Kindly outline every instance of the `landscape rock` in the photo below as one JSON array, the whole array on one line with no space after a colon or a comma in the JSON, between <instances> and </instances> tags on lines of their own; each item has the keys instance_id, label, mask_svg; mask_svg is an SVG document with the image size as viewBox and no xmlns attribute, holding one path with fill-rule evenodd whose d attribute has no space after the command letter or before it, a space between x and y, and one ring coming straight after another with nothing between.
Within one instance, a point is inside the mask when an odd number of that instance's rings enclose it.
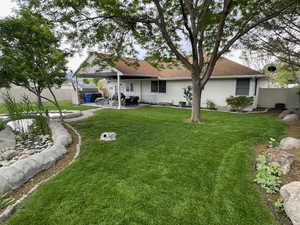
<instances>
[{"instance_id":1,"label":"landscape rock","mask_svg":"<svg viewBox=\"0 0 300 225\"><path fill-rule=\"evenodd\" d=\"M294 225L300 225L300 182L298 181L294 181L281 187L280 192L281 195L284 200L284 208L287 215L291 220L293 224Z\"/></svg>"},{"instance_id":2,"label":"landscape rock","mask_svg":"<svg viewBox=\"0 0 300 225\"><path fill-rule=\"evenodd\" d=\"M40 166L41 168L41 163L38 162L32 159L27 159L25 160L20 160L15 163L14 163L13 167L17 169L22 171L24 175L24 180L28 180L36 174L41 171Z\"/></svg>"},{"instance_id":3,"label":"landscape rock","mask_svg":"<svg viewBox=\"0 0 300 225\"><path fill-rule=\"evenodd\" d=\"M116 133L114 132L105 132L101 134L100 139L100 140L105 141L115 141L116 139Z\"/></svg>"},{"instance_id":4,"label":"landscape rock","mask_svg":"<svg viewBox=\"0 0 300 225\"><path fill-rule=\"evenodd\" d=\"M61 145L66 146L72 143L72 138L70 134L67 131L62 124L55 121L51 121L49 124L49 128L50 127L52 131L52 135L53 141L54 141L56 145Z\"/></svg>"},{"instance_id":5,"label":"landscape rock","mask_svg":"<svg viewBox=\"0 0 300 225\"><path fill-rule=\"evenodd\" d=\"M15 155L16 157L17 153L15 150L7 150L9 151L5 151L1 154L3 159L6 160L11 160Z\"/></svg>"},{"instance_id":6,"label":"landscape rock","mask_svg":"<svg viewBox=\"0 0 300 225\"><path fill-rule=\"evenodd\" d=\"M286 115L293 114L295 114L295 109L288 109L283 111L279 114L278 118L280 119L283 119Z\"/></svg>"},{"instance_id":7,"label":"landscape rock","mask_svg":"<svg viewBox=\"0 0 300 225\"><path fill-rule=\"evenodd\" d=\"M2 177L6 178L9 184L12 188L12 189L16 189L17 188L25 182L25 179L23 171L14 167L15 166L11 166L7 167L4 167L0 168L0 173Z\"/></svg>"},{"instance_id":8,"label":"landscape rock","mask_svg":"<svg viewBox=\"0 0 300 225\"><path fill-rule=\"evenodd\" d=\"M300 148L300 139L295 138L291 137L285 137L287 138L283 138L280 142L279 148L285 150L297 149Z\"/></svg>"},{"instance_id":9,"label":"landscape rock","mask_svg":"<svg viewBox=\"0 0 300 225\"><path fill-rule=\"evenodd\" d=\"M290 122L299 120L299 116L296 114L289 114L285 116L282 120L286 122Z\"/></svg>"},{"instance_id":10,"label":"landscape rock","mask_svg":"<svg viewBox=\"0 0 300 225\"><path fill-rule=\"evenodd\" d=\"M294 161L294 155L291 154L284 151L279 150L275 149L269 149L266 153L266 160L269 162L278 162L282 170L283 175L287 175L290 170L291 166Z\"/></svg>"},{"instance_id":11,"label":"landscape rock","mask_svg":"<svg viewBox=\"0 0 300 225\"><path fill-rule=\"evenodd\" d=\"M0 175L0 193L4 193L11 189L10 185L9 184L7 179Z\"/></svg>"},{"instance_id":12,"label":"landscape rock","mask_svg":"<svg viewBox=\"0 0 300 225\"><path fill-rule=\"evenodd\" d=\"M12 131L10 127L6 127L6 128L0 131L0 151L6 148L14 148L16 144L16 136Z\"/></svg>"}]
</instances>

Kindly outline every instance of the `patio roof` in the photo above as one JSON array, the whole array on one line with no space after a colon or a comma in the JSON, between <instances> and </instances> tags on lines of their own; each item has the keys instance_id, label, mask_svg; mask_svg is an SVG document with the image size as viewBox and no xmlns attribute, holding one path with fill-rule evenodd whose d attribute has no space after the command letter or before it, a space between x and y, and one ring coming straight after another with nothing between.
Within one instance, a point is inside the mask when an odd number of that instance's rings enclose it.
<instances>
[{"instance_id":1,"label":"patio roof","mask_svg":"<svg viewBox=\"0 0 300 225\"><path fill-rule=\"evenodd\" d=\"M104 72L92 73L88 73L76 74L75 76L79 78L108 78L117 79L118 73L113 71L109 72ZM158 76L154 75L135 74L134 74L122 74L124 75L120 75L120 79L145 79L158 78Z\"/></svg>"}]
</instances>

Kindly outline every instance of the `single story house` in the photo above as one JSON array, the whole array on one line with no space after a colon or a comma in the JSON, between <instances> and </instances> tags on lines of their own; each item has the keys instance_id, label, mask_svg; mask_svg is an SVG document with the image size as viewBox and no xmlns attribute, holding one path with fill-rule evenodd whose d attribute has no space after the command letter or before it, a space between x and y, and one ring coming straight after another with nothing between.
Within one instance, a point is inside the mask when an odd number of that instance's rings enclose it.
<instances>
[{"instance_id":1,"label":"single story house","mask_svg":"<svg viewBox=\"0 0 300 225\"><path fill-rule=\"evenodd\" d=\"M117 93L118 86L117 78L119 75L120 92L128 96L139 96L140 102L151 103L171 103L176 105L181 101L185 101L184 94L184 88L192 85L191 74L184 66L173 66L169 68L159 69L155 68L149 63L143 60L138 61L138 66L127 65L131 59L126 59L115 62L113 67L108 66L104 69L95 63L95 57L92 53L85 61L84 64L89 66L81 67L75 72L75 76L83 78L86 77L92 78L101 77L105 79L106 87L110 95ZM226 98L230 96L237 96L241 95L248 96L257 96L259 88L268 87L269 83L268 77L262 73L223 57L218 60L211 78L204 89L202 97L202 106L205 107L208 100L212 101L218 106L226 106Z\"/></svg>"}]
</instances>

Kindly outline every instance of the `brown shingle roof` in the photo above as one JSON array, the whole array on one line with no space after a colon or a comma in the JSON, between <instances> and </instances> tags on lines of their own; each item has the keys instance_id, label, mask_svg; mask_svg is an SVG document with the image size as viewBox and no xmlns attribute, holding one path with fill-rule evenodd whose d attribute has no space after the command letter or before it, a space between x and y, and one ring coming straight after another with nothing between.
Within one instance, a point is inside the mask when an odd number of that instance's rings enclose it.
<instances>
[{"instance_id":1,"label":"brown shingle roof","mask_svg":"<svg viewBox=\"0 0 300 225\"><path fill-rule=\"evenodd\" d=\"M163 78L172 78L191 77L191 72L181 65L177 66L173 66L170 68L167 67L159 70L154 67L149 63L143 60L139 60L139 67L134 67L126 65L123 61L119 61L115 63L115 67L120 71L125 74L132 75L157 75ZM212 76L220 76L241 75L257 75L261 73L250 68L230 60L223 57L218 60L218 61L213 72Z\"/></svg>"},{"instance_id":2,"label":"brown shingle roof","mask_svg":"<svg viewBox=\"0 0 300 225\"><path fill-rule=\"evenodd\" d=\"M139 60L138 63L139 66L131 66L126 64L125 62L131 62L134 60L126 58L127 59L120 60L114 63L114 67L123 73L123 74L132 76L137 75L147 75L158 76L161 78L190 78L192 73L188 70L182 65L168 67L166 65L164 69L158 69L154 67L148 62L144 60ZM231 76L235 75L239 76L244 75L257 75L262 73L223 57L221 57L217 62L214 70L212 76L216 77L221 76ZM96 66L91 66L84 68L80 69L75 73L94 73L99 72ZM89 61L89 57L87 60Z\"/></svg>"}]
</instances>

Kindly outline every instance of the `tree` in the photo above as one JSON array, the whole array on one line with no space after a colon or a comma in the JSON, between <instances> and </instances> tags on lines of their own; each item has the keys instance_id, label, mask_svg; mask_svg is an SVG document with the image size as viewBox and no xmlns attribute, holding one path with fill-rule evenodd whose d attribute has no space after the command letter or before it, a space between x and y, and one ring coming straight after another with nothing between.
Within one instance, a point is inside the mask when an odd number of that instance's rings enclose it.
<instances>
[{"instance_id":1,"label":"tree","mask_svg":"<svg viewBox=\"0 0 300 225\"><path fill-rule=\"evenodd\" d=\"M276 71L271 73L268 71L268 67L271 65L266 65L264 69L265 73L269 73L270 76L272 80L273 80L282 87L287 87L289 83L290 84L296 84L300 85L300 67L298 70L294 70L289 64L279 61L280 62L270 64L276 67Z\"/></svg>"},{"instance_id":2,"label":"tree","mask_svg":"<svg viewBox=\"0 0 300 225\"><path fill-rule=\"evenodd\" d=\"M47 0L43 1L31 0L23 0L22 3L32 9L40 11L54 20L63 23L63 29L70 31L67 36L74 40L76 44L80 43L84 46L98 46L100 50L104 51L110 55L109 62L120 59L123 55L137 57L136 44L147 50L146 57L153 65L162 66L164 62L173 63L179 63L186 67L191 73L192 77L193 98L191 122L199 122L202 91L211 76L218 59L225 53L245 34L259 25L279 15L287 12L298 6L298 0L287 1L283 0L220 0L216 1L210 0L130 0L126 1L118 0L80 0L61 0L57 1Z\"/></svg>"},{"instance_id":3,"label":"tree","mask_svg":"<svg viewBox=\"0 0 300 225\"><path fill-rule=\"evenodd\" d=\"M253 51L250 49L246 49L242 50L240 58L247 66L261 72L265 72L264 69L266 65L270 65L274 60L271 56L263 52Z\"/></svg>"},{"instance_id":4,"label":"tree","mask_svg":"<svg viewBox=\"0 0 300 225\"><path fill-rule=\"evenodd\" d=\"M41 111L43 108L42 99L48 100L56 106L60 112L61 117L62 119L62 113L59 105L52 88L56 87L60 87L66 78L66 58L66 53L58 48L60 43L58 38L51 32L51 24L44 18L37 14L22 9L19 16L6 18L0 20L0 68L1 86L9 87L12 84L24 87L37 96L38 104ZM42 90L48 89L52 96L53 100L42 95Z\"/></svg>"},{"instance_id":5,"label":"tree","mask_svg":"<svg viewBox=\"0 0 300 225\"><path fill-rule=\"evenodd\" d=\"M300 69L300 18L299 7L286 14L281 15L278 17L264 23L263 23L254 30L250 32L242 38L242 42L245 46L258 54L266 55L266 54L272 57L277 61L282 62L279 66L280 67L288 65L290 72L295 72ZM297 75L294 73L295 79L297 79Z\"/></svg>"}]
</instances>

